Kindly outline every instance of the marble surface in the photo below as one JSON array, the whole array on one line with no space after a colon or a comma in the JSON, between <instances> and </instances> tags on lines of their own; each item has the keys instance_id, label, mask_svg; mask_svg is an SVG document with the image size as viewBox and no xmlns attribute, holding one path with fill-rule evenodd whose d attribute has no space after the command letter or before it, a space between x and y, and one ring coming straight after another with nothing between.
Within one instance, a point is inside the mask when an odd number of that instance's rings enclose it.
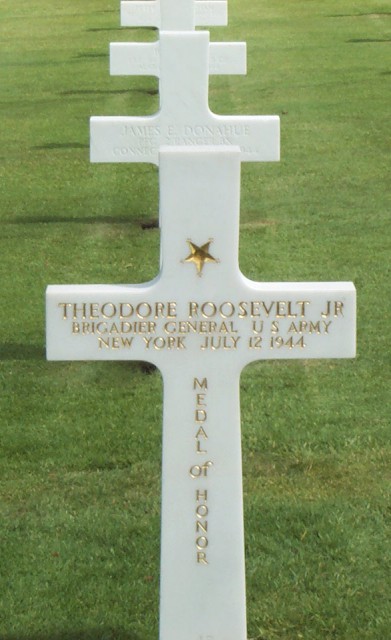
<instances>
[{"instance_id":1,"label":"marble surface","mask_svg":"<svg viewBox=\"0 0 391 640\"><path fill-rule=\"evenodd\" d=\"M110 43L110 74L117 76L133 75L162 77L165 70L161 62L160 49L160 41L150 43ZM209 75L220 75L227 74L245 75L247 70L246 43L241 42L235 43L229 42L225 43L210 43L209 48L208 67Z\"/></svg>"},{"instance_id":2,"label":"marble surface","mask_svg":"<svg viewBox=\"0 0 391 640\"><path fill-rule=\"evenodd\" d=\"M138 1L132 0L121 2L121 26L132 26L155 27L162 30L179 30L183 31L192 30L197 26L227 26L227 2L223 0L179 0L142 0Z\"/></svg>"}]
</instances>

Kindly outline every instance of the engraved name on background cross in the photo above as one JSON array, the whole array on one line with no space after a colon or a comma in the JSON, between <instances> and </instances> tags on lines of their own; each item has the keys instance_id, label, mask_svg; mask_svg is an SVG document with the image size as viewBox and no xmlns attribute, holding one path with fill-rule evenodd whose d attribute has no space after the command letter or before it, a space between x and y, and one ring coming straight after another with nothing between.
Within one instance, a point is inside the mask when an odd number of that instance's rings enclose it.
<instances>
[{"instance_id":1,"label":"engraved name on background cross","mask_svg":"<svg viewBox=\"0 0 391 640\"><path fill-rule=\"evenodd\" d=\"M155 27L161 30L177 30L184 31L193 30L197 26L223 26L227 24L227 2L223 0L181 0L178 4L177 0L133 0L121 2L121 26L130 26Z\"/></svg>"}]
</instances>

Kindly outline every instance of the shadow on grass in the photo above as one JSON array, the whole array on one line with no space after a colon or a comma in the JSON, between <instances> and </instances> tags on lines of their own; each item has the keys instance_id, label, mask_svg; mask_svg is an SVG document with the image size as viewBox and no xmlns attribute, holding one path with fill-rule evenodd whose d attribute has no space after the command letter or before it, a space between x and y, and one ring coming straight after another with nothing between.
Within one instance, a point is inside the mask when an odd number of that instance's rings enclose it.
<instances>
[{"instance_id":1,"label":"shadow on grass","mask_svg":"<svg viewBox=\"0 0 391 640\"><path fill-rule=\"evenodd\" d=\"M391 12L374 12L376 13L371 12L373 13L345 14L334 14L327 16L332 18L357 17L376 17L387 16L391 16Z\"/></svg>"},{"instance_id":2,"label":"shadow on grass","mask_svg":"<svg viewBox=\"0 0 391 640\"><path fill-rule=\"evenodd\" d=\"M57 632L51 633L51 632L16 635L0 635L0 640L144 640L131 631L117 630L92 629L90 630L84 630Z\"/></svg>"},{"instance_id":3,"label":"shadow on grass","mask_svg":"<svg viewBox=\"0 0 391 640\"><path fill-rule=\"evenodd\" d=\"M73 59L78 59L76 60L82 59L86 59L105 58L109 58L109 54L107 53L81 53L73 57Z\"/></svg>"},{"instance_id":4,"label":"shadow on grass","mask_svg":"<svg viewBox=\"0 0 391 640\"><path fill-rule=\"evenodd\" d=\"M103 27L101 28L90 28L86 29L86 32L106 32L115 31L119 32L124 30L120 27Z\"/></svg>"},{"instance_id":5,"label":"shadow on grass","mask_svg":"<svg viewBox=\"0 0 391 640\"><path fill-rule=\"evenodd\" d=\"M0 361L5 360L45 360L46 356L45 349L43 346L38 346L27 344L8 343L4 344L0 344ZM1 635L0 640L2 640Z\"/></svg>"},{"instance_id":6,"label":"shadow on grass","mask_svg":"<svg viewBox=\"0 0 391 640\"><path fill-rule=\"evenodd\" d=\"M379 39L367 38L363 38L361 39L351 39L346 42L349 43L382 43L391 42L390 38Z\"/></svg>"},{"instance_id":7,"label":"shadow on grass","mask_svg":"<svg viewBox=\"0 0 391 640\"><path fill-rule=\"evenodd\" d=\"M96 89L94 90L73 90L63 91L58 94L61 96L84 95L124 95L129 94L129 89L115 90L100 90Z\"/></svg>"},{"instance_id":8,"label":"shadow on grass","mask_svg":"<svg viewBox=\"0 0 391 640\"><path fill-rule=\"evenodd\" d=\"M128 216L100 216L93 217L89 216L83 217L45 216L20 217L13 219L4 219L0 224L22 225L27 224L50 224L48 223L80 224L139 224L143 229L148 227L143 225L148 225L148 221L136 220Z\"/></svg>"},{"instance_id":9,"label":"shadow on grass","mask_svg":"<svg viewBox=\"0 0 391 640\"><path fill-rule=\"evenodd\" d=\"M89 149L89 144L85 144L77 142L71 142L67 143L48 143L43 145L39 145L31 147L31 150L42 150L65 149Z\"/></svg>"},{"instance_id":10,"label":"shadow on grass","mask_svg":"<svg viewBox=\"0 0 391 640\"><path fill-rule=\"evenodd\" d=\"M72 90L60 92L59 96L92 95L124 95L134 93L140 93L150 95L156 95L159 93L158 89L143 89L138 88L134 89L130 88L129 89L113 90Z\"/></svg>"}]
</instances>

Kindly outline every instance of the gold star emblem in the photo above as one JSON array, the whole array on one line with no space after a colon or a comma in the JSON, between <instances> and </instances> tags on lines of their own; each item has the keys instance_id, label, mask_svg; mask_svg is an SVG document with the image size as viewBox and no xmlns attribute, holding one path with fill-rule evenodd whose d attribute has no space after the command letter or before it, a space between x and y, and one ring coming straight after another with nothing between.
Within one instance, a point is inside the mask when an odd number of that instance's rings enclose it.
<instances>
[{"instance_id":1,"label":"gold star emblem","mask_svg":"<svg viewBox=\"0 0 391 640\"><path fill-rule=\"evenodd\" d=\"M197 274L200 278L202 275L202 271L205 263L209 262L213 263L217 263L220 261L212 256L209 251L209 247L213 240L211 239L206 243L200 246L197 245L188 239L187 241L190 249L190 254L182 262L193 262L195 265L197 270Z\"/></svg>"}]
</instances>

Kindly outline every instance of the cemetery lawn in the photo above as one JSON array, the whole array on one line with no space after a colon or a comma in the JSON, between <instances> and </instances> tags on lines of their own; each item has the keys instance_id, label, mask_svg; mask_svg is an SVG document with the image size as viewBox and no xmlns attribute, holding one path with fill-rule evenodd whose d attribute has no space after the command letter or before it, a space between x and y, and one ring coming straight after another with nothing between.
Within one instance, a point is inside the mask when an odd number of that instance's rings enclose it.
<instances>
[{"instance_id":1,"label":"cemetery lawn","mask_svg":"<svg viewBox=\"0 0 391 640\"><path fill-rule=\"evenodd\" d=\"M49 363L44 358L44 291L48 284L145 282L156 276L159 267L158 170L148 165L90 165L88 157L88 120L91 115L144 115L158 110L157 80L108 76L108 42L155 39L153 30L120 30L118 0L64 0L60 3L35 0L25 3L4 0L0 5L0 169L1 325L0 354L0 640L147 640L158 637L158 610L162 386L159 372L141 363ZM230 27L212 29L212 40L248 42L248 77L212 77L210 84L210 107L219 114L279 114L282 128L282 163L242 166L240 261L243 273L257 281L354 281L358 291L358 355L356 360L258 363L244 370L241 389L248 614L248 637L256 640L387 640L391 630L390 467L390 265L389 130L391 11L386 0L229 0Z\"/></svg>"}]
</instances>

